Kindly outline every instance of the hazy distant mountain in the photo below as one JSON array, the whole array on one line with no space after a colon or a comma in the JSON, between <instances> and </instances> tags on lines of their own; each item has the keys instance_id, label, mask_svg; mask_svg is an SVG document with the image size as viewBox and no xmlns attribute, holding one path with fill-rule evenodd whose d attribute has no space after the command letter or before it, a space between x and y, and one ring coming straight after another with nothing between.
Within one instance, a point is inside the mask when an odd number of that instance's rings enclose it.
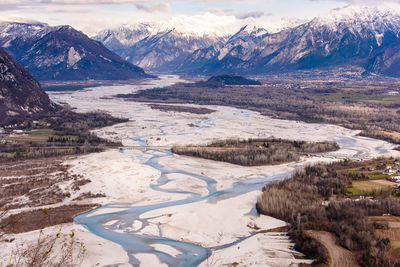
<instances>
[{"instance_id":1,"label":"hazy distant mountain","mask_svg":"<svg viewBox=\"0 0 400 267\"><path fill-rule=\"evenodd\" d=\"M200 34L192 32L186 32L182 29L178 28L169 28L161 25L144 23L134 25L125 25L113 30L108 30L101 32L92 38L103 43L108 48L119 55L126 60L147 70L156 71L169 71L174 70L192 53L196 50L202 48L207 47L226 38L223 36L218 36L214 34Z\"/></svg>"},{"instance_id":2,"label":"hazy distant mountain","mask_svg":"<svg viewBox=\"0 0 400 267\"><path fill-rule=\"evenodd\" d=\"M122 80L148 77L142 69L122 59L117 55L106 48L100 43L89 38L84 34L76 30L69 26L63 26L51 27L46 24L10 23L2 23L0 26L0 45L25 67L39 80L84 80L88 79L109 80Z\"/></svg>"},{"instance_id":3,"label":"hazy distant mountain","mask_svg":"<svg viewBox=\"0 0 400 267\"><path fill-rule=\"evenodd\" d=\"M39 83L18 63L2 49L0 49L0 125L5 125L16 122L18 119L35 114L48 114L54 112L60 108L52 102L50 100L46 93L41 89Z\"/></svg>"},{"instance_id":4,"label":"hazy distant mountain","mask_svg":"<svg viewBox=\"0 0 400 267\"><path fill-rule=\"evenodd\" d=\"M271 19L264 27L256 26L253 18L247 18L242 20L234 19L230 16L217 15L207 11L205 14L192 16L175 16L168 21L161 23L141 23L130 25L123 25L114 29L108 29L97 34L93 39L100 41L108 48L119 55L123 58L147 70L167 72L177 71L179 67L194 51L205 48L210 53L218 48L222 45L240 29L247 25L246 29L261 28L266 28L268 32L276 32L300 24L299 20L292 18ZM190 67L196 67L201 62L197 61Z\"/></svg>"},{"instance_id":5,"label":"hazy distant mountain","mask_svg":"<svg viewBox=\"0 0 400 267\"><path fill-rule=\"evenodd\" d=\"M210 73L217 72L234 72L238 69L237 65L251 58L254 52L258 50L263 40L268 34L266 29L258 27L255 25L250 24L245 26L232 36L225 42L218 42L209 47L197 50L185 60L179 69L185 72L189 71Z\"/></svg>"},{"instance_id":6,"label":"hazy distant mountain","mask_svg":"<svg viewBox=\"0 0 400 267\"><path fill-rule=\"evenodd\" d=\"M158 26L154 24L146 23L140 23L133 25L123 25L117 28L113 29L108 29L100 32L96 35L91 38L98 41L102 43L109 49L122 57L122 58L127 59L128 57L128 50L139 41L151 35L156 34L160 30Z\"/></svg>"},{"instance_id":7,"label":"hazy distant mountain","mask_svg":"<svg viewBox=\"0 0 400 267\"><path fill-rule=\"evenodd\" d=\"M129 55L128 55L127 60L149 70L164 71L169 71L174 70L193 52L198 49L209 46L221 39L217 37L205 36L200 37L194 36L185 36L173 29L166 31L157 33L157 34L147 37L138 42L128 50Z\"/></svg>"},{"instance_id":8,"label":"hazy distant mountain","mask_svg":"<svg viewBox=\"0 0 400 267\"><path fill-rule=\"evenodd\" d=\"M217 44L194 52L180 68L184 71L210 73L216 72L247 73L258 73L275 72L343 65L355 65L364 67L371 61L371 57L375 57L386 62L392 53L386 52L381 52L379 57L376 51L385 51L386 47L391 48L390 44L399 39L400 25L400 16L389 11L380 9L355 6L349 6L345 8L333 10L328 14L314 19L308 23L273 34L262 34L257 37L257 30L244 38L240 38L237 42L233 37L223 44ZM377 67L372 70L384 73L389 72Z\"/></svg>"}]
</instances>

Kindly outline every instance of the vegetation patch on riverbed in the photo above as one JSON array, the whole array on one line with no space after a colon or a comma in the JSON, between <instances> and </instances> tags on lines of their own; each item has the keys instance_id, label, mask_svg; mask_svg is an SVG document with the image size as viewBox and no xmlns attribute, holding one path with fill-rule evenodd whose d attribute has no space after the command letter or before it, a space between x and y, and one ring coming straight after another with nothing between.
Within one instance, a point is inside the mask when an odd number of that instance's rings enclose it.
<instances>
[{"instance_id":1,"label":"vegetation patch on riverbed","mask_svg":"<svg viewBox=\"0 0 400 267\"><path fill-rule=\"evenodd\" d=\"M213 113L217 110L214 110L206 108L200 108L187 106L169 105L153 104L149 104L150 108L153 109L162 111L167 112L171 111L174 112L190 113L195 114L204 115Z\"/></svg>"},{"instance_id":2,"label":"vegetation patch on riverbed","mask_svg":"<svg viewBox=\"0 0 400 267\"><path fill-rule=\"evenodd\" d=\"M300 159L301 155L308 154L321 153L335 151L340 148L337 143L329 142L316 142L294 141L275 138L265 138L242 140L236 139L217 141L211 143L211 144L200 146L175 146L171 149L175 154L197 157L212 160L221 161L244 166L256 166L272 164L277 164L287 162L296 161Z\"/></svg>"},{"instance_id":3,"label":"vegetation patch on riverbed","mask_svg":"<svg viewBox=\"0 0 400 267\"><path fill-rule=\"evenodd\" d=\"M362 130L362 135L400 144L400 122L399 97L389 95L397 85L392 82L357 81L353 80L346 82L341 80L337 82L316 80L294 79L270 78L262 81L262 85L252 86L216 86L208 82L191 84L183 83L161 88L140 91L132 94L121 94L116 97L143 102L174 103L233 106L239 108L258 111L262 114L277 118L310 122L337 124L352 129Z\"/></svg>"}]
</instances>

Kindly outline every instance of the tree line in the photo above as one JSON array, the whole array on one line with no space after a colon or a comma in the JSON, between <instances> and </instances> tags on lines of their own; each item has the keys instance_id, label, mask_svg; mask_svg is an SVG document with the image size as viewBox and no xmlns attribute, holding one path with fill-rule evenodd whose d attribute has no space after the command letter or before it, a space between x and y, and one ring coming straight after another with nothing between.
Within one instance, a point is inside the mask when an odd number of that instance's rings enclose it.
<instances>
[{"instance_id":1,"label":"tree line","mask_svg":"<svg viewBox=\"0 0 400 267\"><path fill-rule=\"evenodd\" d=\"M331 142L310 142L286 140L271 137L273 138L266 138L242 140L238 139L224 140L217 141L205 146L175 146L172 148L172 152L177 154L231 163L246 166L256 166L281 163L295 161L299 160L301 155L305 153L320 153L337 150L340 148L337 143Z\"/></svg>"},{"instance_id":2,"label":"tree line","mask_svg":"<svg viewBox=\"0 0 400 267\"><path fill-rule=\"evenodd\" d=\"M0 145L0 162L4 162L28 159L33 159L66 155L71 155L98 152L104 151L105 147L116 146L121 146L121 143L101 138L89 131L96 128L108 126L128 121L127 119L117 118L105 113L88 113L82 114L65 111L62 117L54 115L41 119L41 126L33 126L29 123L19 128L29 131L35 129L52 129L53 133L44 142L30 141L19 142L17 141Z\"/></svg>"},{"instance_id":3,"label":"tree line","mask_svg":"<svg viewBox=\"0 0 400 267\"><path fill-rule=\"evenodd\" d=\"M391 89L392 84L384 85L379 84L375 87L388 86L383 89L372 92L362 88L368 87L368 83L359 86L351 84L345 84L344 86L327 83L313 83L314 88L301 88L298 83L286 81L285 83L272 81L261 86L253 87L222 87L200 86L196 84L178 84L167 87L140 91L134 94L122 94L117 97L132 99L145 102L184 103L189 103L205 105L224 105L258 111L265 115L277 118L317 123L322 122L336 124L352 129L364 130L366 135L370 136L370 128L378 129L380 133L371 137L392 141L392 136L382 133L384 130L400 132L400 111L397 104L390 105L377 101L363 101L359 96L371 97L371 94L375 94L378 100L380 95ZM329 96L333 94L338 95L336 99ZM350 95L355 97L346 100Z\"/></svg>"},{"instance_id":4,"label":"tree line","mask_svg":"<svg viewBox=\"0 0 400 267\"><path fill-rule=\"evenodd\" d=\"M346 190L351 186L353 181L368 179L363 173L339 171L343 169L352 167L355 163L346 161L327 165L321 164L307 167L303 170L295 172L291 178L283 181L267 185L263 189L263 193L257 202L257 210L261 213L289 222L289 233L295 242L295 248L316 259L316 264L327 263L327 253L318 242L307 235L305 230L314 230L327 231L336 235L341 246L355 252L360 255L358 260L362 266L393 266L400 263L387 254L390 247L390 240L386 238L379 238L376 234L374 226L368 220L367 216L380 216L387 213L400 217L400 201L396 198L382 196L373 200L349 201L338 199L346 194Z\"/></svg>"}]
</instances>

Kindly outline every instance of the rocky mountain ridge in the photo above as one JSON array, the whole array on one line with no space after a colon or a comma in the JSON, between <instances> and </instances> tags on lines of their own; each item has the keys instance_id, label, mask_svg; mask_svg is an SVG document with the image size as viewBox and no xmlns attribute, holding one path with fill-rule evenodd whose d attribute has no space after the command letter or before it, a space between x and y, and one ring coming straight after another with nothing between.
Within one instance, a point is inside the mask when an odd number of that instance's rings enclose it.
<instances>
[{"instance_id":1,"label":"rocky mountain ridge","mask_svg":"<svg viewBox=\"0 0 400 267\"><path fill-rule=\"evenodd\" d=\"M183 71L210 73L215 72L225 72L259 74L270 72L282 72L301 69L306 69L331 66L337 66L349 64L363 67L372 60L377 50L384 50L400 37L400 16L389 11L384 11L374 8L359 8L351 6L343 9L331 11L328 15L316 18L305 24L273 34L266 34L255 44L252 37L240 43L230 44L230 40L222 46L218 44L195 52L180 68ZM193 69L192 65L199 62L203 62L197 69ZM209 51L214 51L211 57ZM372 70L381 71L373 67ZM399 70L396 75L400 75Z\"/></svg>"},{"instance_id":2,"label":"rocky mountain ridge","mask_svg":"<svg viewBox=\"0 0 400 267\"><path fill-rule=\"evenodd\" d=\"M61 26L51 27L46 24L10 23L0 23L0 45L20 63L30 71L34 77L40 80L118 80L137 79L149 77L142 69L124 60L114 53L109 50L100 43L91 39L84 34L67 25Z\"/></svg>"},{"instance_id":3,"label":"rocky mountain ridge","mask_svg":"<svg viewBox=\"0 0 400 267\"><path fill-rule=\"evenodd\" d=\"M144 27L135 28L132 32L145 33L141 40L130 43L126 41L128 34L122 39L122 43L129 43L124 49L115 52L121 55L126 59L152 71L158 71L195 74L231 73L242 74L254 74L277 73L317 68L338 67L342 68L346 66L363 68L366 73L370 72L385 75L400 76L400 70L392 57L398 52L396 44L400 37L400 15L386 8L350 5L344 8L335 9L308 22L273 33L253 23L248 24L231 36L215 37L186 34L179 30L161 31L153 26L147 24L147 31L139 30ZM112 40L119 39L117 29L108 38L98 39L106 44Z\"/></svg>"}]
</instances>

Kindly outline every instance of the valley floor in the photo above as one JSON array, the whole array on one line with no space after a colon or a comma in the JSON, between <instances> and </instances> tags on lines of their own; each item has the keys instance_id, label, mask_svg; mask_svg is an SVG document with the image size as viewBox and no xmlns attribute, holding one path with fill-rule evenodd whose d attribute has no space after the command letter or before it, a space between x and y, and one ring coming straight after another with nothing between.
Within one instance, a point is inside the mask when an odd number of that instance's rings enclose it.
<instances>
[{"instance_id":1,"label":"valley floor","mask_svg":"<svg viewBox=\"0 0 400 267\"><path fill-rule=\"evenodd\" d=\"M293 244L285 234L265 231L285 226L285 222L266 216L259 216L254 213L254 206L264 184L289 176L292 171L307 164L350 158L357 160L379 156L400 156L399 152L393 150L394 146L386 142L358 136L358 132L336 126L271 119L256 112L227 107L211 106L206 107L216 111L210 114L198 114L152 109L148 105L111 97L120 93L131 93L140 89L169 85L179 81L176 76L165 76L160 79L137 85L107 86L72 92L50 93L54 101L65 102L83 112L101 109L109 112L113 115L127 117L129 122L95 130L99 136L121 142L126 146L157 146L170 147L174 145L203 144L217 139L266 137L273 136L281 138L311 141L333 141L338 143L342 149L317 157L304 157L298 162L272 166L246 167L170 154L169 149L121 149L86 155L66 161L69 174L82 176L92 181L81 186L76 196L83 193L106 194L103 198L92 199L91 203L105 205L91 213L80 216L75 220L83 224L65 224L60 226L67 232L74 229L77 237L85 243L87 251L83 266L120 264L118 266L129 266L138 262L143 266L183 265L192 266L198 263L187 263L188 258L199 258L199 262L203 259L201 254L212 255L200 266L220 266L227 264L245 266L253 265L264 266L287 266L305 261L298 258L299 254L292 251ZM14 245L36 239L37 231L12 236L16 241L1 244L0 257L5 263ZM46 228L45 232L55 234L59 227Z\"/></svg>"}]
</instances>

